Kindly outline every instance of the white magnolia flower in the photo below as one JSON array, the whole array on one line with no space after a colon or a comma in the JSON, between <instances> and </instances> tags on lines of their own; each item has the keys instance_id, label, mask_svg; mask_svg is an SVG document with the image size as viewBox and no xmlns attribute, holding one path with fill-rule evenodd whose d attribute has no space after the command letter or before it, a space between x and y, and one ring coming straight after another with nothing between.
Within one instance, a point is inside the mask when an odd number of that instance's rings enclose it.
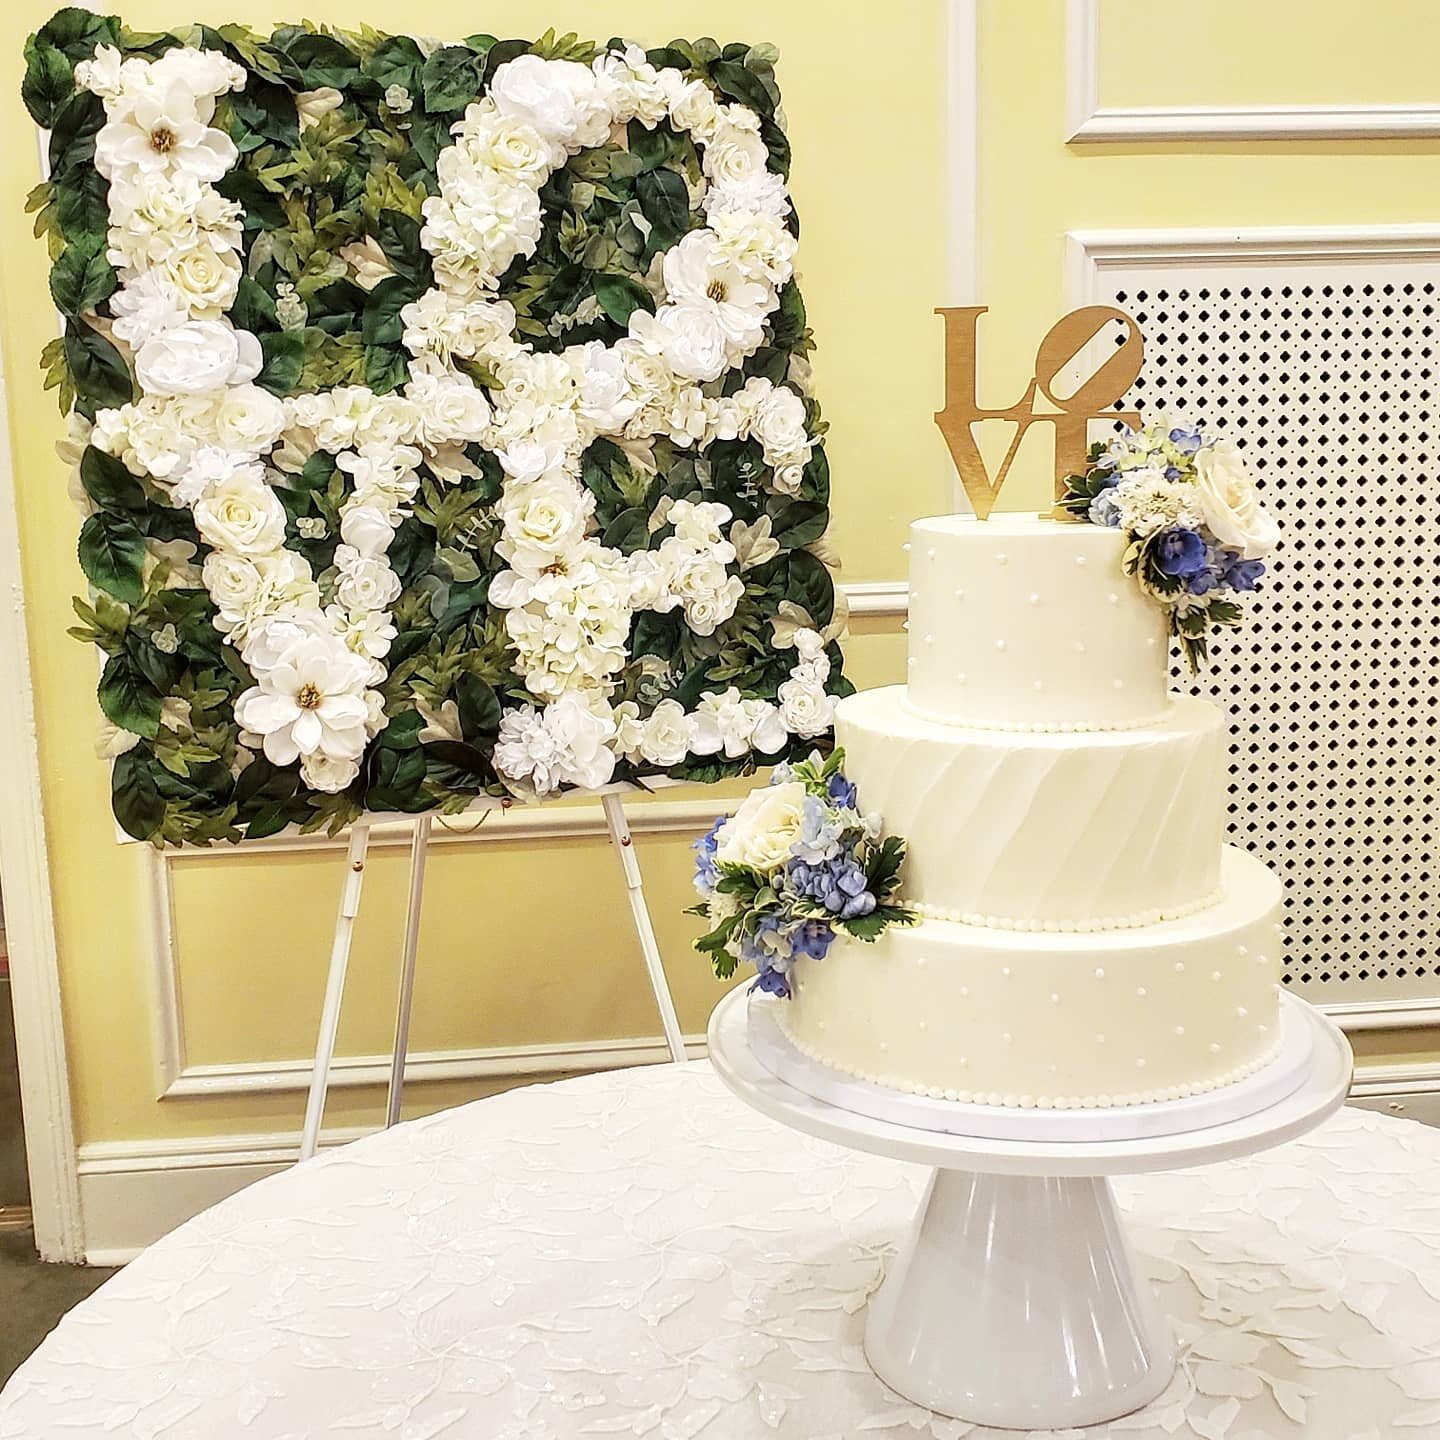
<instances>
[{"instance_id":1,"label":"white magnolia flower","mask_svg":"<svg viewBox=\"0 0 1440 1440\"><path fill-rule=\"evenodd\" d=\"M135 375L142 389L150 395L197 395L250 381L261 370L263 361L258 340L251 332L234 329L226 320L192 320L153 336L141 348L135 358Z\"/></svg>"},{"instance_id":2,"label":"white magnolia flower","mask_svg":"<svg viewBox=\"0 0 1440 1440\"><path fill-rule=\"evenodd\" d=\"M746 866L766 875L775 873L789 861L793 844L800 838L806 794L804 785L797 780L754 789L735 812L717 831L715 857L718 862Z\"/></svg>"},{"instance_id":3,"label":"white magnolia flower","mask_svg":"<svg viewBox=\"0 0 1440 1440\"><path fill-rule=\"evenodd\" d=\"M344 95L334 87L324 86L313 90L295 93L294 100L299 120L299 128L302 133L320 122L324 116L339 108L344 102Z\"/></svg>"},{"instance_id":4,"label":"white magnolia flower","mask_svg":"<svg viewBox=\"0 0 1440 1440\"><path fill-rule=\"evenodd\" d=\"M654 315L639 308L630 316L629 333L654 355L663 359L673 374L683 379L704 383L716 379L726 366L728 338L719 321L718 306L709 303L664 304Z\"/></svg>"},{"instance_id":5,"label":"white magnolia flower","mask_svg":"<svg viewBox=\"0 0 1440 1440\"><path fill-rule=\"evenodd\" d=\"M753 350L762 337L764 318L776 301L771 286L754 278L743 266L719 253L715 238L707 229L693 230L663 256L663 275L668 299L678 304L713 307L714 320L731 345Z\"/></svg>"},{"instance_id":6,"label":"white magnolia flower","mask_svg":"<svg viewBox=\"0 0 1440 1440\"><path fill-rule=\"evenodd\" d=\"M1246 559L1260 559L1272 551L1279 539L1278 526L1261 504L1256 484L1242 453L1233 441L1222 439L1208 445L1196 454L1194 487L1205 524L1221 543L1237 551Z\"/></svg>"},{"instance_id":7,"label":"white magnolia flower","mask_svg":"<svg viewBox=\"0 0 1440 1440\"><path fill-rule=\"evenodd\" d=\"M238 161L238 151L229 136L207 124L214 106L178 77L166 83L153 82L132 95L128 90L106 107L109 117L96 136L95 167L108 181L137 170L184 173L205 181L217 181Z\"/></svg>"},{"instance_id":8,"label":"white magnolia flower","mask_svg":"<svg viewBox=\"0 0 1440 1440\"><path fill-rule=\"evenodd\" d=\"M286 521L285 511L278 497L262 478L257 478L258 466L244 466L210 484L193 507L195 523L203 539L214 549L252 558L268 555L283 549Z\"/></svg>"},{"instance_id":9,"label":"white magnolia flower","mask_svg":"<svg viewBox=\"0 0 1440 1440\"><path fill-rule=\"evenodd\" d=\"M189 318L187 306L176 290L157 271L146 271L110 296L110 307L114 320L111 331L114 337L138 351L152 339L184 324Z\"/></svg>"},{"instance_id":10,"label":"white magnolia flower","mask_svg":"<svg viewBox=\"0 0 1440 1440\"><path fill-rule=\"evenodd\" d=\"M289 765L299 757L319 754L333 760L358 760L365 748L368 707L364 695L368 664L335 638L316 635L305 638L286 650L277 664L260 675L258 684L243 693L235 702L235 719L244 729L263 737L264 754L276 765Z\"/></svg>"},{"instance_id":11,"label":"white magnolia flower","mask_svg":"<svg viewBox=\"0 0 1440 1440\"><path fill-rule=\"evenodd\" d=\"M593 789L606 785L614 772L615 754L609 745L616 735L616 724L608 708L593 708L580 696L570 692L541 710L527 705L507 712L503 717L493 759L501 778L542 796L567 785Z\"/></svg>"}]
</instances>

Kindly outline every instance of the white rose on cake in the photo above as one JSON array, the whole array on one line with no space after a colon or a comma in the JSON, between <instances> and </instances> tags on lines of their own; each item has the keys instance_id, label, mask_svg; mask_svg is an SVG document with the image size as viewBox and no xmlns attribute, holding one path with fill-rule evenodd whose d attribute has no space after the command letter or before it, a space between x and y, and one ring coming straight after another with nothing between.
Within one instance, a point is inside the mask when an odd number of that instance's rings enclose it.
<instances>
[{"instance_id":1,"label":"white rose on cake","mask_svg":"<svg viewBox=\"0 0 1440 1440\"><path fill-rule=\"evenodd\" d=\"M715 861L750 867L765 876L781 869L790 858L791 847L801 834L806 792L804 785L797 780L752 791L733 816L722 825L716 835Z\"/></svg>"},{"instance_id":2,"label":"white rose on cake","mask_svg":"<svg viewBox=\"0 0 1440 1440\"><path fill-rule=\"evenodd\" d=\"M1278 526L1261 504L1255 482L1242 453L1233 441L1221 439L1200 450L1195 458L1196 473L1194 487L1205 524L1221 543L1240 552L1244 559L1261 559L1278 543Z\"/></svg>"}]
</instances>

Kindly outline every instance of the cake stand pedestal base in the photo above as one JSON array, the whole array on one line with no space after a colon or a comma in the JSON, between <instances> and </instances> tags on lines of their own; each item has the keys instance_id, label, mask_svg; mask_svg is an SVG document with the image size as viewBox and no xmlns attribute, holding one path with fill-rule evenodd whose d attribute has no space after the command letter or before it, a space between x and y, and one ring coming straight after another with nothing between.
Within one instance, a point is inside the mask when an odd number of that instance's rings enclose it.
<instances>
[{"instance_id":1,"label":"cake stand pedestal base","mask_svg":"<svg viewBox=\"0 0 1440 1440\"><path fill-rule=\"evenodd\" d=\"M1069 1428L1101 1423L1140 1408L1158 1396L1169 1383L1175 1360L1174 1345L1147 1283L1137 1275L1108 1180L1100 1177L1030 1177L935 1170L908 1238L869 1305L864 1346L873 1370L893 1389L930 1409L976 1422L1008 1428Z\"/></svg>"},{"instance_id":2,"label":"cake stand pedestal base","mask_svg":"<svg viewBox=\"0 0 1440 1440\"><path fill-rule=\"evenodd\" d=\"M1311 1028L1310 1069L1295 1089L1250 1115L1197 1126L1217 1103L1205 1094L1179 1104L1177 1134L1087 1140L1080 1111L1072 1139L1025 1139L1025 1111L1015 1111L1016 1130L1004 1138L922 1129L840 1108L781 1079L763 1064L748 1040L747 996L737 989L716 1006L709 1025L709 1053L715 1071L740 1098L776 1120L824 1140L935 1168L914 1223L866 1313L865 1352L877 1375L900 1394L931 1409L971 1422L1014 1429L1063 1429L1103 1423L1145 1406L1167 1387L1174 1367L1173 1342L1148 1284L1137 1274L1107 1176L1185 1168L1239 1157L1295 1138L1334 1113L1348 1093L1353 1059L1344 1036L1329 1020L1293 997L1281 996L1288 1022Z\"/></svg>"}]
</instances>

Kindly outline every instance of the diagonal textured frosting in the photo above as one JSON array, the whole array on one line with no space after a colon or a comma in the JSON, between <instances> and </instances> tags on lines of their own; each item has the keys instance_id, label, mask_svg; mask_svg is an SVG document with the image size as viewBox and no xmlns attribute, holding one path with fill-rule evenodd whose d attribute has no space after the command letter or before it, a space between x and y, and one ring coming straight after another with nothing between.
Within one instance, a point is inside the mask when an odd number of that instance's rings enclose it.
<instances>
[{"instance_id":1,"label":"diagonal textured frosting","mask_svg":"<svg viewBox=\"0 0 1440 1440\"><path fill-rule=\"evenodd\" d=\"M945 723L1017 730L1125 729L1150 724L1167 710L1168 639L1162 610L1122 571L1126 538L1114 529L1050 520L1032 515L993 516L984 521L958 515L925 519L911 525L908 698L915 711Z\"/></svg>"},{"instance_id":2,"label":"diagonal textured frosting","mask_svg":"<svg viewBox=\"0 0 1440 1440\"><path fill-rule=\"evenodd\" d=\"M905 901L931 917L1016 929L1100 929L1138 926L1195 911L1218 898L1222 836L1222 719L1216 706L1180 696L1162 720L1139 731L1018 734L937 724L913 713L900 686L862 692L843 701L836 717L837 736L864 809L882 814L887 829L908 839Z\"/></svg>"}]
</instances>

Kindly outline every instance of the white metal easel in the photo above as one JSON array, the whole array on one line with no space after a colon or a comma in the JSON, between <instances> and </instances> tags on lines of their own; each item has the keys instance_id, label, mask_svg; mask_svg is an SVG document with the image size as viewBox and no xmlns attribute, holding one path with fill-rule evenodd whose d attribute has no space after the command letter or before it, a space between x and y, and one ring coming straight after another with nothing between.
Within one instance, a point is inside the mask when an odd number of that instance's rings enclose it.
<instances>
[{"instance_id":1,"label":"white metal easel","mask_svg":"<svg viewBox=\"0 0 1440 1440\"><path fill-rule=\"evenodd\" d=\"M409 891L385 1121L387 1129L399 1119L407 1054L427 855L433 816L405 817L389 814L366 814L352 825L304 1122L300 1158L305 1161L316 1153L325 1106L354 929L359 909L371 827L378 822L406 818L413 824L410 858ZM620 858L633 921L659 1012L669 1054L675 1063L684 1063L687 1058L675 1008L643 890L643 880L623 804L623 793L634 788L626 785L590 792L601 800L609 836ZM507 802L498 800L480 800L470 811L509 808Z\"/></svg>"}]
</instances>

